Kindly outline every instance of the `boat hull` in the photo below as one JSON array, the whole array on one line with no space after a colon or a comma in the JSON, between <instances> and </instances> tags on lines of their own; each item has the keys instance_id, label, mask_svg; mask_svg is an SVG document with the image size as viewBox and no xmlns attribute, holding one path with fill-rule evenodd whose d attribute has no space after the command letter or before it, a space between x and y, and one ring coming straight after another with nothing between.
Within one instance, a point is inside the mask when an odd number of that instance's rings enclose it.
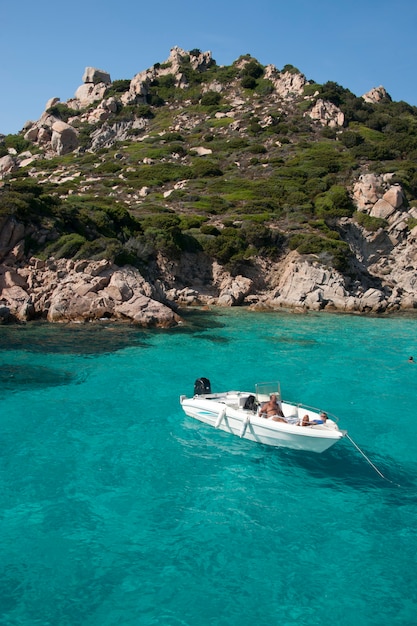
<instances>
[{"instance_id":1,"label":"boat hull","mask_svg":"<svg viewBox=\"0 0 417 626\"><path fill-rule=\"evenodd\" d=\"M312 411L300 410L300 406L283 403L282 407L288 423L266 419L242 408L234 408L226 404L227 400L220 400L198 396L191 398L181 397L181 405L186 415L225 432L238 436L244 439L270 446L321 453L328 449L345 436L346 431L340 430L332 420L328 420L329 424L304 427L297 425L304 414L308 414L311 421L319 418L319 413Z\"/></svg>"}]
</instances>

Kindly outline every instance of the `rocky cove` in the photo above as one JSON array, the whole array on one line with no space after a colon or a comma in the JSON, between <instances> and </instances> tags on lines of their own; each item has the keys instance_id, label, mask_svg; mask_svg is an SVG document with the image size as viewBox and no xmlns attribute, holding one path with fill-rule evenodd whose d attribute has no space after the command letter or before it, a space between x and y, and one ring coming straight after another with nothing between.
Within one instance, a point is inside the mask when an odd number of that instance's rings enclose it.
<instances>
[{"instance_id":1,"label":"rocky cove","mask_svg":"<svg viewBox=\"0 0 417 626\"><path fill-rule=\"evenodd\" d=\"M404 206L404 196L400 185L389 185L389 178L363 174L355 185L353 193L358 210L386 220L389 227L370 233L349 217L340 221L343 235L354 255L354 278L326 265L314 255L302 255L290 250L274 263L258 257L248 265L244 273L234 276L203 253L184 253L178 261L160 255L143 271L130 266L119 267L108 261L26 258L24 251L25 238L34 231L11 217L5 218L0 224L0 317L1 321L25 321L40 318L53 322L85 321L98 319L123 320L145 327L171 327L181 322L180 307L193 306L245 306L275 310L284 308L300 311L335 311L368 314L383 314L417 309L417 226L410 230L407 226L408 219L417 217L417 209Z\"/></svg>"}]
</instances>

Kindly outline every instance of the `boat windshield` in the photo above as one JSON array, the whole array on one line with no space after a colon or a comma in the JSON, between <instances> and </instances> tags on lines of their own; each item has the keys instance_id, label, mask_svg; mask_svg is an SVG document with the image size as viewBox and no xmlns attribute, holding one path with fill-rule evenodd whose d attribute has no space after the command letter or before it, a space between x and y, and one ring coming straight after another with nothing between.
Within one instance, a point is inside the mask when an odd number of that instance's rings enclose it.
<instances>
[{"instance_id":1,"label":"boat windshield","mask_svg":"<svg viewBox=\"0 0 417 626\"><path fill-rule=\"evenodd\" d=\"M277 400L281 400L280 382L269 382L267 383L262 383L256 384L256 398L258 402L268 401L272 393L277 396Z\"/></svg>"}]
</instances>

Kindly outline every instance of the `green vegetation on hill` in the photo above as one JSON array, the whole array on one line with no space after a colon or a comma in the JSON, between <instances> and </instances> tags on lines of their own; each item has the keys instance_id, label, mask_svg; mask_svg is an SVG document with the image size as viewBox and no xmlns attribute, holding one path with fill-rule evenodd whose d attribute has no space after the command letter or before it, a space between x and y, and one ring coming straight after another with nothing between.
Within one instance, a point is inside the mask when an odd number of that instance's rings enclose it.
<instances>
[{"instance_id":1,"label":"green vegetation on hill","mask_svg":"<svg viewBox=\"0 0 417 626\"><path fill-rule=\"evenodd\" d=\"M349 248L341 237L340 218L352 218L368 231L386 227L386 222L356 213L350 194L352 183L361 171L394 174L393 181L402 184L409 202L417 201L417 108L402 102L392 102L390 98L372 105L335 83L307 84L302 95L285 101L277 96L263 66L249 55L242 56L232 65L220 68L214 61L203 70L193 68L193 61L201 52L196 48L183 58L180 70L181 86L167 64L153 66L166 72L153 80L146 98L125 106L119 98L129 90L130 80L116 80L108 88L103 98L114 97L119 105L105 122L106 128L125 125L128 138L105 148L92 149L92 141L104 124L83 122L83 112L58 103L48 112L72 124L79 131L80 152L60 157L41 159L9 176L0 190L0 216L12 215L50 233L41 245L35 235L27 243L27 251L46 256L82 258L106 258L142 266L160 250L176 258L183 251L203 251L235 272L258 255L277 259L284 250L295 249L344 271L349 263ZM306 113L320 99L333 103L345 114L344 128L330 128L313 121ZM20 135L8 135L0 147L0 157L10 150L39 152ZM300 73L292 66L286 66L281 72Z\"/></svg>"}]
</instances>

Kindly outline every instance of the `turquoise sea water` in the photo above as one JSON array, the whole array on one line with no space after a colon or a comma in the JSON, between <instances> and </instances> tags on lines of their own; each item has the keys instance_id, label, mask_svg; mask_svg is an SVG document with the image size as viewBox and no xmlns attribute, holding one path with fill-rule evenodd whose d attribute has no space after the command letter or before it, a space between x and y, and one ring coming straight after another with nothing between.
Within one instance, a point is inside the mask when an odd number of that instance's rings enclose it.
<instances>
[{"instance_id":1,"label":"turquoise sea water","mask_svg":"<svg viewBox=\"0 0 417 626\"><path fill-rule=\"evenodd\" d=\"M417 543L417 432L416 399L417 365L406 362L410 355L417 357L416 318L377 318L317 314L253 313L240 309L216 313L194 312L185 326L169 331L146 331L111 325L56 327L42 324L0 328L1 367L0 624L10 626L278 626L337 624L343 626L415 626L417 612L416 563ZM321 455L264 447L218 431L184 416L179 404L179 394L192 394L195 378L209 377L213 390L254 388L255 383L280 380L284 399L301 401L338 415L341 425L386 478L382 479L346 439Z\"/></svg>"}]
</instances>

